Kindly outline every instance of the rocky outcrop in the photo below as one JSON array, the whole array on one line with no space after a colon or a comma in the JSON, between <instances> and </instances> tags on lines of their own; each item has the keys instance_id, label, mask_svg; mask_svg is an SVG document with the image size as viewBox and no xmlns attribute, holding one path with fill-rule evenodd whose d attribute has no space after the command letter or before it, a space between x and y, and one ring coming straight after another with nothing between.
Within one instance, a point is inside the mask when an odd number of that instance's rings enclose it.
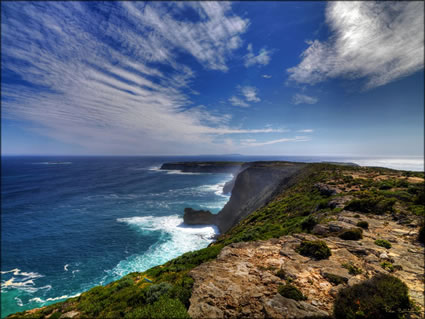
<instances>
[{"instance_id":1,"label":"rocky outcrop","mask_svg":"<svg viewBox=\"0 0 425 319\"><path fill-rule=\"evenodd\" d=\"M393 275L401 279L409 288L410 296L423 311L424 307L424 270L423 247L416 241L417 225L411 227L399 224L392 220L390 216L373 216L373 219L362 215L361 220L369 222L369 229L364 231L362 240L356 241L344 240L334 236L321 238L308 234L300 234L262 241L231 244L222 250L217 259L200 265L188 274L195 280L190 303L189 313L192 318L291 318L320 317L332 315L333 303L338 292L341 288L353 285L373 276L378 273L389 273L381 265L384 261L391 262L395 267ZM318 240L324 240L333 253L328 259L316 260L298 254L295 249L304 240ZM297 301L283 297L277 293L277 286L289 281L308 298L304 301ZM359 220L352 212L342 212L333 223L340 223L344 225L355 225ZM378 246L373 242L380 237L392 242L392 248L388 249ZM350 271L350 265L356 267L357 272Z\"/></svg>"},{"instance_id":2,"label":"rocky outcrop","mask_svg":"<svg viewBox=\"0 0 425 319\"><path fill-rule=\"evenodd\" d=\"M177 162L175 163L165 163L161 166L160 170L179 170L183 172L192 173L234 173L238 172L243 163L237 162Z\"/></svg>"},{"instance_id":3,"label":"rocky outcrop","mask_svg":"<svg viewBox=\"0 0 425 319\"><path fill-rule=\"evenodd\" d=\"M212 214L210 211L200 210L195 210L191 208L185 208L184 211L184 223L188 225L214 225L216 222L216 215Z\"/></svg>"},{"instance_id":4,"label":"rocky outcrop","mask_svg":"<svg viewBox=\"0 0 425 319\"><path fill-rule=\"evenodd\" d=\"M222 233L226 232L244 218L259 208L263 206L286 188L293 184L293 178L300 169L307 164L301 163L278 162L254 162L244 165L235 180L231 196L228 202L218 214L216 224Z\"/></svg>"}]
</instances>

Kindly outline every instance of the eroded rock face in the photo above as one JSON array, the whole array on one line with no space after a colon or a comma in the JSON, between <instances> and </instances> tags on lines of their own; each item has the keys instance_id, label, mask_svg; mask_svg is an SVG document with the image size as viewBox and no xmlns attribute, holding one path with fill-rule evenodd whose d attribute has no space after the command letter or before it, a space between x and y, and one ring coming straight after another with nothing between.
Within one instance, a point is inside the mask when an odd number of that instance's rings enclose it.
<instances>
[{"instance_id":1,"label":"eroded rock face","mask_svg":"<svg viewBox=\"0 0 425 319\"><path fill-rule=\"evenodd\" d=\"M195 210L191 208L185 208L184 211L184 223L188 225L212 225L216 223L216 215L212 214L210 211L200 210Z\"/></svg>"},{"instance_id":2,"label":"eroded rock face","mask_svg":"<svg viewBox=\"0 0 425 319\"><path fill-rule=\"evenodd\" d=\"M276 194L281 193L283 189L292 185L293 177L307 164L283 162L278 163L260 162L253 162L251 163L246 163L236 177L232 190L232 194L229 201L217 215L217 225L222 233L227 231L247 216L270 201Z\"/></svg>"},{"instance_id":3,"label":"eroded rock face","mask_svg":"<svg viewBox=\"0 0 425 319\"><path fill-rule=\"evenodd\" d=\"M380 272L388 272L379 265L383 260L380 256L384 254L393 261L393 265L401 265L402 269L392 273L409 286L410 295L424 310L424 270L423 247L416 241L417 229L409 228L392 221L390 216L369 218L363 215L360 219L369 222L369 229L364 231L362 241L348 241L335 237L320 238L326 242L332 253L329 259L315 260L300 255L294 249L304 240L316 240L320 237L307 234L300 234L262 241L233 244L224 248L215 260L203 264L189 272L195 281L188 314L193 318L228 318L232 317L249 318L302 318L312 316L322 317L332 314L333 303L339 289L358 283ZM277 292L278 285L285 283L286 278L307 297L307 301L297 301L280 296ZM341 212L337 221L348 225L357 223L359 219L349 212ZM379 238L390 240L393 246L389 249L378 246L373 242ZM362 274L352 275L342 264L351 264L361 269ZM341 277L343 283L331 283L329 275ZM284 271L284 280L275 275L280 268Z\"/></svg>"}]
</instances>

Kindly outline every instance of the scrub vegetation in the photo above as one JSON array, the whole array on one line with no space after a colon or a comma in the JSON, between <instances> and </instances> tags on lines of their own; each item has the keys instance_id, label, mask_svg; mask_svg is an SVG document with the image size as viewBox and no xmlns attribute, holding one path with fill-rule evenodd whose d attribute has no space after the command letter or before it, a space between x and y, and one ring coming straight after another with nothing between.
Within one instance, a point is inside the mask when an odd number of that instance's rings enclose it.
<instances>
[{"instance_id":1,"label":"scrub vegetation","mask_svg":"<svg viewBox=\"0 0 425 319\"><path fill-rule=\"evenodd\" d=\"M325 223L335 218L342 209L355 212L359 217L388 214L408 222L410 215L424 216L424 190L423 173L397 171L383 168L371 168L326 164L308 164L295 178L292 185L263 207L254 212L220 237L208 247L197 251L186 253L166 263L143 272L131 273L119 280L103 286L95 287L77 297L45 307L40 310L10 315L14 318L42 318L47 316L57 318L69 311L77 311L82 318L188 318L187 311L194 281L188 274L195 267L216 257L225 246L234 243L269 239L300 232L309 232L319 223ZM341 291L336 299L334 314L336 318L400 318L397 314L399 310L408 310L410 306L406 285L396 278L388 275L381 275ZM329 258L331 251L322 240L316 241L303 241L297 249L297 253L317 259ZM369 227L367 222L359 221L358 227L344 231L339 237L349 240L357 240L362 238L362 230ZM297 300L305 300L301 292L289 282L285 285L279 286L278 291L283 296ZM334 187L337 191L327 194L316 187L318 182ZM352 264L343 265L353 275L362 273L362 269ZM333 203L348 194L352 199L341 206ZM328 280L335 285L344 282L342 278L329 276ZM384 240L377 240L375 244L388 248L392 245ZM424 242L423 226L418 234L418 240ZM287 279L283 269L277 274L281 279ZM381 266L391 272L390 265Z\"/></svg>"}]
</instances>

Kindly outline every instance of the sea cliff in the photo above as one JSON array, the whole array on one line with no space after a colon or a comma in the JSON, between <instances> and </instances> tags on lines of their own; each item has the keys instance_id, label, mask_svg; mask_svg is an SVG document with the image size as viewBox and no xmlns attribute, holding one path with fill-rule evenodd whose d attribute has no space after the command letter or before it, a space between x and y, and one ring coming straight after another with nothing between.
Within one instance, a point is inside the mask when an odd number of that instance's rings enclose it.
<instances>
[{"instance_id":1,"label":"sea cliff","mask_svg":"<svg viewBox=\"0 0 425 319\"><path fill-rule=\"evenodd\" d=\"M164 264L142 272L132 273L115 282L94 288L77 297L39 309L11 315L11 318L244 318L403 318L424 318L424 252L425 232L423 227L424 207L424 173L320 163L256 162L233 165L237 173L229 202L211 221L217 224L223 233L207 248L185 254ZM211 217L208 212L187 211L187 221L200 222ZM198 164L188 165L200 173L202 166ZM223 169L211 164L206 169ZM179 162L179 170L185 171L184 164Z\"/></svg>"}]
</instances>

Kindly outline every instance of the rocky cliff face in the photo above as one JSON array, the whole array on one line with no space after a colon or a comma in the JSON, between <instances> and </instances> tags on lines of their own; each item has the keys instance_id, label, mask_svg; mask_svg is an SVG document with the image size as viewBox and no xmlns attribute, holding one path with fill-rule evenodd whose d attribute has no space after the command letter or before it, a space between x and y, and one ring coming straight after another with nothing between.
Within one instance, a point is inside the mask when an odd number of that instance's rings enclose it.
<instances>
[{"instance_id":1,"label":"rocky cliff face","mask_svg":"<svg viewBox=\"0 0 425 319\"><path fill-rule=\"evenodd\" d=\"M177 162L175 163L165 163L161 166L160 170L179 170L183 172L202 173L235 173L239 170L243 163L235 162Z\"/></svg>"},{"instance_id":2,"label":"rocky cliff face","mask_svg":"<svg viewBox=\"0 0 425 319\"><path fill-rule=\"evenodd\" d=\"M272 164L269 162L255 162L246 164L245 168L238 174L235 180L230 200L218 214L216 224L222 233L226 232L244 218L257 209L263 206L277 194L290 185L293 178L300 169L306 165L302 163L290 163L282 162L278 164Z\"/></svg>"},{"instance_id":3,"label":"rocky cliff face","mask_svg":"<svg viewBox=\"0 0 425 319\"><path fill-rule=\"evenodd\" d=\"M191 208L185 208L184 211L184 223L188 225L212 225L216 223L216 215L212 214L210 211L200 210L195 210Z\"/></svg>"},{"instance_id":4,"label":"rocky cliff face","mask_svg":"<svg viewBox=\"0 0 425 319\"><path fill-rule=\"evenodd\" d=\"M223 249L216 260L205 263L191 271L190 275L194 278L195 283L190 301L189 315L193 318L298 318L313 317L317 318L331 316L333 304L338 291L344 287L351 286L373 276L378 273L390 273L402 280L409 288L411 298L423 309L424 305L424 270L423 247L416 241L417 231L414 227L401 225L388 216L370 218L362 216L361 220L369 222L369 229L363 232L363 239L358 241L346 240L331 236L320 239L326 242L332 253L329 259L316 260L297 254L296 247L304 240L318 240L317 236L306 234L300 234L262 241L231 244ZM277 286L289 281L301 291L308 299L299 301L282 297L277 291ZM359 220L354 213L343 211L332 224L338 224L339 228L354 227ZM378 246L373 242L379 238L387 238L392 244L391 250ZM384 262L394 264L394 269L383 268ZM348 269L347 264L357 268L357 272ZM331 228L336 226L325 224L325 228Z\"/></svg>"},{"instance_id":5,"label":"rocky cliff face","mask_svg":"<svg viewBox=\"0 0 425 319\"><path fill-rule=\"evenodd\" d=\"M196 211L192 209L185 211L184 222L189 225L204 224L216 224L222 233L227 231L248 215L265 204L272 199L275 195L291 185L292 179L301 168L306 165L302 163L276 162L255 162L235 165L211 163L189 163L176 163L164 164L161 169L177 169L189 172L197 172L223 171L230 172L232 169L235 177L224 186L223 192L227 193L232 192L230 200L218 214L214 215L210 213Z\"/></svg>"}]
</instances>

